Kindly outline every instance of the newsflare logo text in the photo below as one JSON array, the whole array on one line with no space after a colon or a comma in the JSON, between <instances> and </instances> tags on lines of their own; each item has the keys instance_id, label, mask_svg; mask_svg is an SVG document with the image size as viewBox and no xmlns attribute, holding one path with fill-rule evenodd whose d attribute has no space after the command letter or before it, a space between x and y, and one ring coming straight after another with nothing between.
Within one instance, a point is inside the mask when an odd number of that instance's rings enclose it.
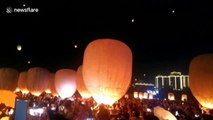
<instances>
[{"instance_id":1,"label":"newsflare logo text","mask_svg":"<svg viewBox=\"0 0 213 120\"><path fill-rule=\"evenodd\" d=\"M15 8L8 6L6 9L6 13L35 13L39 12L39 9L37 8L25 7L27 8Z\"/></svg>"}]
</instances>

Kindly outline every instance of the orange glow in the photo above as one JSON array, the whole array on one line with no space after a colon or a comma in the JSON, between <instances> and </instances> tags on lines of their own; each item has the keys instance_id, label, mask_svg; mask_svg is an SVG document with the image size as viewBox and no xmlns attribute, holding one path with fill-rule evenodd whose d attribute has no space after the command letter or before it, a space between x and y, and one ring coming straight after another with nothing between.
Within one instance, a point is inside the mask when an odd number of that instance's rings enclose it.
<instances>
[{"instance_id":1,"label":"orange glow","mask_svg":"<svg viewBox=\"0 0 213 120\"><path fill-rule=\"evenodd\" d=\"M70 97L75 93L76 89L76 72L74 70L70 69L60 69L62 70L58 70L55 75L55 84L56 90L61 98L64 98L62 99Z\"/></svg>"},{"instance_id":2,"label":"orange glow","mask_svg":"<svg viewBox=\"0 0 213 120\"><path fill-rule=\"evenodd\" d=\"M22 72L19 74L18 83L18 87L21 91L21 92L25 94L29 93L29 90L27 88L27 82L26 84L27 80L27 72Z\"/></svg>"},{"instance_id":3,"label":"orange glow","mask_svg":"<svg viewBox=\"0 0 213 120\"><path fill-rule=\"evenodd\" d=\"M46 89L45 92L49 94L51 93L51 90L50 89Z\"/></svg>"},{"instance_id":4,"label":"orange glow","mask_svg":"<svg viewBox=\"0 0 213 120\"><path fill-rule=\"evenodd\" d=\"M86 87L86 86L83 79L82 72L82 68L80 65L77 71L77 80L76 78L77 89L80 94L82 97L83 98L90 98L92 95L91 94Z\"/></svg>"},{"instance_id":5,"label":"orange glow","mask_svg":"<svg viewBox=\"0 0 213 120\"><path fill-rule=\"evenodd\" d=\"M25 94L28 94L30 92L26 89L22 89L21 92Z\"/></svg>"},{"instance_id":6,"label":"orange glow","mask_svg":"<svg viewBox=\"0 0 213 120\"><path fill-rule=\"evenodd\" d=\"M36 96L40 96L41 92L29 92L33 95Z\"/></svg>"},{"instance_id":7,"label":"orange glow","mask_svg":"<svg viewBox=\"0 0 213 120\"><path fill-rule=\"evenodd\" d=\"M212 95L213 87L213 54L205 54L196 57L191 61L189 69L189 82L191 91L194 96L202 106L208 108L213 109L213 93Z\"/></svg>"},{"instance_id":8,"label":"orange glow","mask_svg":"<svg viewBox=\"0 0 213 120\"><path fill-rule=\"evenodd\" d=\"M125 95L127 90L128 90L131 80L132 72L132 53L129 47L123 43L117 40L109 39L100 39L92 42L87 46L85 51L84 54L83 63L83 67L82 71L85 84L87 88L91 93L93 97L96 101L98 103L111 104L115 102Z\"/></svg>"},{"instance_id":9,"label":"orange glow","mask_svg":"<svg viewBox=\"0 0 213 120\"><path fill-rule=\"evenodd\" d=\"M8 116L4 116L6 117L2 117L0 120L10 120L10 117Z\"/></svg>"},{"instance_id":10,"label":"orange glow","mask_svg":"<svg viewBox=\"0 0 213 120\"><path fill-rule=\"evenodd\" d=\"M134 98L138 98L139 96L138 97L138 92L133 92L133 96Z\"/></svg>"},{"instance_id":11,"label":"orange glow","mask_svg":"<svg viewBox=\"0 0 213 120\"><path fill-rule=\"evenodd\" d=\"M20 91L24 94L28 94L30 92L26 89L22 89L22 90L18 88L15 88L17 89L13 92L20 92Z\"/></svg>"},{"instance_id":12,"label":"orange glow","mask_svg":"<svg viewBox=\"0 0 213 120\"><path fill-rule=\"evenodd\" d=\"M175 100L175 98L174 93L170 93L172 92L168 93L168 100Z\"/></svg>"},{"instance_id":13,"label":"orange glow","mask_svg":"<svg viewBox=\"0 0 213 120\"><path fill-rule=\"evenodd\" d=\"M15 104L15 100L16 96L15 93L11 92L13 91L4 90L0 90L0 103L3 103L7 105L5 106L9 106L14 108Z\"/></svg>"},{"instance_id":14,"label":"orange glow","mask_svg":"<svg viewBox=\"0 0 213 120\"><path fill-rule=\"evenodd\" d=\"M14 92L18 92L21 91L19 88L16 88Z\"/></svg>"},{"instance_id":15,"label":"orange glow","mask_svg":"<svg viewBox=\"0 0 213 120\"><path fill-rule=\"evenodd\" d=\"M39 95L49 87L49 71L43 68L35 67L34 68L30 68L27 73L27 88L33 95L37 96Z\"/></svg>"},{"instance_id":16,"label":"orange glow","mask_svg":"<svg viewBox=\"0 0 213 120\"><path fill-rule=\"evenodd\" d=\"M15 91L15 90L17 86L19 74L18 71L12 68L0 68L0 89L6 90Z\"/></svg>"}]
</instances>

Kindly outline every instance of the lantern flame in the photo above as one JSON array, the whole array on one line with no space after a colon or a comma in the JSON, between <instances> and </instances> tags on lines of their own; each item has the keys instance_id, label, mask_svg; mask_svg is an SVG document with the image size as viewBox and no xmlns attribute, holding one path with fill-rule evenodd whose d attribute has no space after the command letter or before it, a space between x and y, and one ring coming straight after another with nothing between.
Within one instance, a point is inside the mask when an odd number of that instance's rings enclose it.
<instances>
[{"instance_id":1,"label":"lantern flame","mask_svg":"<svg viewBox=\"0 0 213 120\"><path fill-rule=\"evenodd\" d=\"M69 91L73 89L73 86L68 84L65 85L63 85L63 87L61 89L60 93L59 93L61 98L64 99L68 97L70 97L74 94L70 92Z\"/></svg>"},{"instance_id":2,"label":"lantern flame","mask_svg":"<svg viewBox=\"0 0 213 120\"><path fill-rule=\"evenodd\" d=\"M213 102L212 98L201 98L197 96L194 98L198 99L200 104L205 107L211 109L213 109Z\"/></svg>"}]
</instances>

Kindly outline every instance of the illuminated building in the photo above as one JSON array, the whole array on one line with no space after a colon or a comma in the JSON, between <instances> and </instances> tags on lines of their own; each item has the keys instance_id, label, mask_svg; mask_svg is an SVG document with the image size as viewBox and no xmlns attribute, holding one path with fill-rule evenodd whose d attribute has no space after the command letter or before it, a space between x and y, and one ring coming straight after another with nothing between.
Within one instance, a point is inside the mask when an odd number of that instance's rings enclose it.
<instances>
[{"instance_id":1,"label":"illuminated building","mask_svg":"<svg viewBox=\"0 0 213 120\"><path fill-rule=\"evenodd\" d=\"M165 75L159 75L155 77L155 88L158 89L165 88L169 88L175 90L183 90L184 88L188 88L189 86L189 75L182 75L181 72L178 72L174 71L170 73L171 74L167 76Z\"/></svg>"}]
</instances>

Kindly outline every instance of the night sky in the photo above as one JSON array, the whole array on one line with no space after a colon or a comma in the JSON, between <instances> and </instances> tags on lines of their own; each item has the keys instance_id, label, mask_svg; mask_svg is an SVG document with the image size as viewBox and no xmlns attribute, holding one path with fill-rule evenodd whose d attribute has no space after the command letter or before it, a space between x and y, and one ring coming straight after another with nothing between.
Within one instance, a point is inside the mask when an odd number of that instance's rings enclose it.
<instances>
[{"instance_id":1,"label":"night sky","mask_svg":"<svg viewBox=\"0 0 213 120\"><path fill-rule=\"evenodd\" d=\"M144 73L148 76L147 79L154 80L154 76L158 74L169 74L172 70L180 71L184 74L188 74L188 69L191 59L197 55L204 53L213 53L213 13L213 8L209 0L201 1L203 0L96 0L63 0L59 1L53 0L0 0L0 7L0 67L12 67L20 71L28 70L31 67L38 66L48 68L51 72L55 72L59 69L64 68L70 68L76 70L82 63L84 50L87 44L92 41L99 38L113 38L124 42L132 49L133 55L133 78L138 77L140 78ZM16 8L38 8L40 12L34 13L16 13L18 12L7 13L5 9L9 7ZM19 43L23 46L22 50L18 52L16 47Z\"/></svg>"}]
</instances>

